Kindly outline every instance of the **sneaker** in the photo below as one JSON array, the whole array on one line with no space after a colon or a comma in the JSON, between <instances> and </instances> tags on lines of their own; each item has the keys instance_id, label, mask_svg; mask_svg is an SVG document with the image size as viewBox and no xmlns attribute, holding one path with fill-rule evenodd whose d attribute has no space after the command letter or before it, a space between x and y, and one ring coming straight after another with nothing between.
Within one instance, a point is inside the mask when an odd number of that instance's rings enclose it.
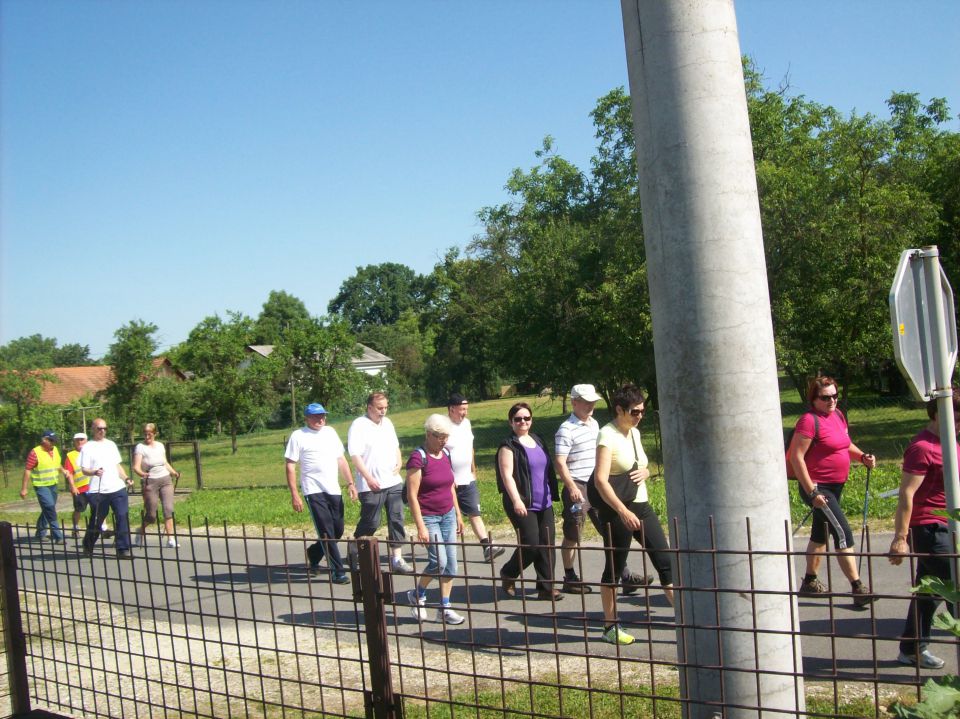
<instances>
[{"instance_id":1,"label":"sneaker","mask_svg":"<svg viewBox=\"0 0 960 719\"><path fill-rule=\"evenodd\" d=\"M812 580L804 580L800 586L798 593L801 596L822 596L826 595L830 592L825 585L815 576Z\"/></svg>"},{"instance_id":2,"label":"sneaker","mask_svg":"<svg viewBox=\"0 0 960 719\"><path fill-rule=\"evenodd\" d=\"M621 582L621 590L624 595L632 595L640 589L653 583L653 576L627 571L622 575Z\"/></svg>"},{"instance_id":3,"label":"sneaker","mask_svg":"<svg viewBox=\"0 0 960 719\"><path fill-rule=\"evenodd\" d=\"M591 586L583 583L579 576L575 575L569 577L565 577L562 587L562 592L572 594L587 594L592 593L593 590Z\"/></svg>"},{"instance_id":4,"label":"sneaker","mask_svg":"<svg viewBox=\"0 0 960 719\"><path fill-rule=\"evenodd\" d=\"M483 547L483 555L484 561L491 563L498 557L504 554L505 550L503 547L486 542Z\"/></svg>"},{"instance_id":5,"label":"sneaker","mask_svg":"<svg viewBox=\"0 0 960 719\"><path fill-rule=\"evenodd\" d=\"M125 560L132 560L134 555L128 550L119 550L117 554L118 559Z\"/></svg>"},{"instance_id":6,"label":"sneaker","mask_svg":"<svg viewBox=\"0 0 960 719\"><path fill-rule=\"evenodd\" d=\"M877 598L867 586L861 584L852 590L853 600L855 606L859 608L864 608L876 600Z\"/></svg>"},{"instance_id":7,"label":"sneaker","mask_svg":"<svg viewBox=\"0 0 960 719\"><path fill-rule=\"evenodd\" d=\"M415 619L422 622L427 620L428 614L425 607L426 603L426 597L420 598L417 594L416 590L409 590L407 593L408 602L411 606L411 612Z\"/></svg>"},{"instance_id":8,"label":"sneaker","mask_svg":"<svg viewBox=\"0 0 960 719\"><path fill-rule=\"evenodd\" d=\"M111 538L115 536L115 531L108 529L102 529L101 531L103 539L107 539Z\"/></svg>"},{"instance_id":9,"label":"sneaker","mask_svg":"<svg viewBox=\"0 0 960 719\"><path fill-rule=\"evenodd\" d=\"M943 668L945 664L944 660L937 657L925 649L919 653L919 668L935 670ZM918 666L918 661L916 655L910 654L906 654L901 651L898 655L897 660L900 664L910 666Z\"/></svg>"},{"instance_id":10,"label":"sneaker","mask_svg":"<svg viewBox=\"0 0 960 719\"><path fill-rule=\"evenodd\" d=\"M400 574L413 574L413 568L401 557L391 559L390 565L393 572Z\"/></svg>"},{"instance_id":11,"label":"sneaker","mask_svg":"<svg viewBox=\"0 0 960 719\"><path fill-rule=\"evenodd\" d=\"M342 585L347 584L351 581L349 577L346 573L334 573L332 576L332 583Z\"/></svg>"},{"instance_id":12,"label":"sneaker","mask_svg":"<svg viewBox=\"0 0 960 719\"><path fill-rule=\"evenodd\" d=\"M621 629L619 624L616 624L604 632L602 636L602 640L607 643L617 645L629 645L635 642L635 637L625 632Z\"/></svg>"},{"instance_id":13,"label":"sneaker","mask_svg":"<svg viewBox=\"0 0 960 719\"><path fill-rule=\"evenodd\" d=\"M82 555L86 558L92 558L94 553L93 547L85 547L85 545L82 549Z\"/></svg>"},{"instance_id":14,"label":"sneaker","mask_svg":"<svg viewBox=\"0 0 960 719\"><path fill-rule=\"evenodd\" d=\"M437 618L437 622L453 625L459 625L465 621L464 617L459 614L450 607L442 607L438 609Z\"/></svg>"},{"instance_id":15,"label":"sneaker","mask_svg":"<svg viewBox=\"0 0 960 719\"><path fill-rule=\"evenodd\" d=\"M174 537L169 537L164 545L169 548L179 548L179 544Z\"/></svg>"},{"instance_id":16,"label":"sneaker","mask_svg":"<svg viewBox=\"0 0 960 719\"><path fill-rule=\"evenodd\" d=\"M320 576L320 569L319 565L309 565L307 569L307 576L314 578Z\"/></svg>"}]
</instances>

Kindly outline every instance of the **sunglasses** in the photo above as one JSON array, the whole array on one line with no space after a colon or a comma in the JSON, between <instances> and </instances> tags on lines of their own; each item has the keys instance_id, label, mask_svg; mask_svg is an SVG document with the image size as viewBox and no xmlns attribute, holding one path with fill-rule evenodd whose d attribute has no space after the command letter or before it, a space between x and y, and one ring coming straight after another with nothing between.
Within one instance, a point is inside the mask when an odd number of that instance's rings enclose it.
<instances>
[{"instance_id":1,"label":"sunglasses","mask_svg":"<svg viewBox=\"0 0 960 719\"><path fill-rule=\"evenodd\" d=\"M818 395L818 399L825 402L838 401L838 394L830 394L828 395Z\"/></svg>"},{"instance_id":2,"label":"sunglasses","mask_svg":"<svg viewBox=\"0 0 960 719\"><path fill-rule=\"evenodd\" d=\"M105 426L95 426L93 427L94 431L104 431L108 428Z\"/></svg>"},{"instance_id":3,"label":"sunglasses","mask_svg":"<svg viewBox=\"0 0 960 719\"><path fill-rule=\"evenodd\" d=\"M638 417L642 415L644 411L644 409L635 408L635 409L630 409L629 414L634 417Z\"/></svg>"},{"instance_id":4,"label":"sunglasses","mask_svg":"<svg viewBox=\"0 0 960 719\"><path fill-rule=\"evenodd\" d=\"M525 422L532 422L532 416L515 416L512 420L512 422L517 424Z\"/></svg>"}]
</instances>

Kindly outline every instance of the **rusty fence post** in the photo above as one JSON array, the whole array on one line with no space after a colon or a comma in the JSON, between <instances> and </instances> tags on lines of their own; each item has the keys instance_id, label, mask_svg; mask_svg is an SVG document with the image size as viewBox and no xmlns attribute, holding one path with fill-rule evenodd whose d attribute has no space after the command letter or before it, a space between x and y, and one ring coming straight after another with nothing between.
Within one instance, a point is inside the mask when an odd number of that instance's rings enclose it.
<instances>
[{"instance_id":1,"label":"rusty fence post","mask_svg":"<svg viewBox=\"0 0 960 719\"><path fill-rule=\"evenodd\" d=\"M23 632L18 589L16 556L14 550L12 526L9 522L0 522L0 620L3 626L4 648L6 654L12 716L26 715L31 711L26 663L26 644Z\"/></svg>"},{"instance_id":2,"label":"rusty fence post","mask_svg":"<svg viewBox=\"0 0 960 719\"><path fill-rule=\"evenodd\" d=\"M384 575L381 570L379 556L378 539L371 537L364 537L356 539L360 583L366 631L371 690L365 692L366 717L373 719L403 719L402 707L393 692L389 641L387 633L386 602L393 600L392 583L389 575Z\"/></svg>"},{"instance_id":3,"label":"rusty fence post","mask_svg":"<svg viewBox=\"0 0 960 719\"><path fill-rule=\"evenodd\" d=\"M200 446L199 441L195 439L192 443L193 445L193 449L196 477L196 489L200 490L203 488L202 469Z\"/></svg>"}]
</instances>

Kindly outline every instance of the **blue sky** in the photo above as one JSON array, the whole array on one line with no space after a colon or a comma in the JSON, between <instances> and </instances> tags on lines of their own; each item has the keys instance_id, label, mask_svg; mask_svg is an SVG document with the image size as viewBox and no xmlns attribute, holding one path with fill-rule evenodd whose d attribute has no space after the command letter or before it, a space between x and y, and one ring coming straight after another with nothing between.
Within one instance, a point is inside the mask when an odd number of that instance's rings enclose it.
<instances>
[{"instance_id":1,"label":"blue sky","mask_svg":"<svg viewBox=\"0 0 960 719\"><path fill-rule=\"evenodd\" d=\"M342 1L164 0L0 0L0 343L34 333L89 345L94 357L104 354L117 327L135 318L155 323L162 347L177 343L205 316L236 309L255 316L271 289L283 289L303 299L311 313L322 314L341 283L360 266L394 260L426 274L450 246L463 246L478 232L477 209L506 200L503 184L514 167L529 167L544 135L553 135L559 153L585 168L595 147L589 113L598 97L627 81L619 3L613 0ZM752 55L773 86L787 75L793 92L847 112L886 114L885 100L893 90L947 98L955 117L960 110L960 1L739 0L736 4L742 53Z\"/></svg>"}]
</instances>

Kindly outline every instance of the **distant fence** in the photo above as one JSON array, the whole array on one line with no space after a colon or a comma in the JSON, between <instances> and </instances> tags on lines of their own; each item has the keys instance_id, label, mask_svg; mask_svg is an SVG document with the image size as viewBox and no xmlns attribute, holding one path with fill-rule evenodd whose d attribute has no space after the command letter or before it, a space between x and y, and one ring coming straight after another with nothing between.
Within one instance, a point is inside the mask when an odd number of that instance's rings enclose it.
<instances>
[{"instance_id":1,"label":"distant fence","mask_svg":"<svg viewBox=\"0 0 960 719\"><path fill-rule=\"evenodd\" d=\"M530 718L640 716L677 717L687 708L697 717L747 709L766 716L768 699L730 696L709 707L692 704L677 678L678 660L675 615L656 586L618 600L619 621L638 641L629 647L600 642L603 620L596 583L591 594L569 594L561 601L538 601L530 574L512 598L500 591L498 567L484 561L475 543L457 545L461 574L454 580L453 603L466 620L458 625L437 622L436 583L431 584L426 618L416 619L406 594L414 579L381 569L381 547L375 538L359 541L359 564L344 587L333 583L326 569L312 574L304 561L307 536L230 535L208 529L180 533L181 548L165 549L155 534L132 561L117 560L111 547L100 548L87 560L74 547L30 541L30 528L0 523L1 601L19 611L4 613L10 707L6 716L36 708L86 717L384 717L516 716ZM906 567L892 580L883 554L867 555L864 574L881 590L879 602L856 612L842 589L824 600L799 599L794 606L803 657L788 676L805 682L806 710L786 715L817 717L884 716L884 707L896 697L916 698L927 673L897 664L897 639L909 597ZM802 558L792 551L736 552L739 562L782 560L796 588ZM580 552L579 573L592 583L599 577L603 549L593 545ZM753 605L762 592L751 586L732 586L717 579L697 592L735 592ZM931 647L956 672L956 639L936 634ZM721 663L714 670L748 672L759 680L767 670L755 657L750 669ZM419 572L424 567L423 548L405 548ZM756 646L766 631L754 615L751 632ZM844 582L836 567L822 576L839 588ZM629 562L634 570L645 569L644 555L634 551ZM676 563L691 561L693 553L674 551ZM685 588L677 586L678 601L684 601Z\"/></svg>"}]
</instances>

